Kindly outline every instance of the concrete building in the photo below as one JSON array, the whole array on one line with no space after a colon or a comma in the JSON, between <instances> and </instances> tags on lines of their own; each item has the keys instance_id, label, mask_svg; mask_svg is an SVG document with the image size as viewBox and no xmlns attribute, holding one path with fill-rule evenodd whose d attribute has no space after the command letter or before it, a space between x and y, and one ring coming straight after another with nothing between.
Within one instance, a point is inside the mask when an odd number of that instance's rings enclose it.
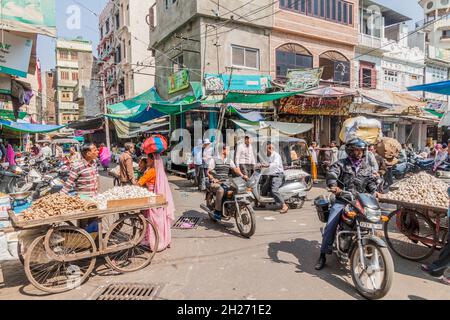
<instances>
[{"instance_id":1,"label":"concrete building","mask_svg":"<svg viewBox=\"0 0 450 320\"><path fill-rule=\"evenodd\" d=\"M422 0L418 2L423 8L424 12L424 29L426 33L426 60L425 83L430 83L449 80L450 57L450 2L445 0ZM428 93L424 93L424 97L432 102L437 102L437 108L447 110L448 97L446 96ZM421 23L416 27L423 27Z\"/></svg>"},{"instance_id":2,"label":"concrete building","mask_svg":"<svg viewBox=\"0 0 450 320\"><path fill-rule=\"evenodd\" d=\"M44 121L48 124L53 124L53 125L57 123L56 102L56 87L57 89L56 82L56 70L53 70L45 72L45 83L46 88L45 95L46 107L44 113Z\"/></svg>"},{"instance_id":3,"label":"concrete building","mask_svg":"<svg viewBox=\"0 0 450 320\"><path fill-rule=\"evenodd\" d=\"M270 33L274 20L273 15L275 8L270 5L273 1L267 0L245 3L241 1L228 1L222 4L216 4L212 1L206 0L197 0L173 1L157 0L149 15L150 33L150 48L155 48L156 62L156 85L161 97L168 98L183 94L182 90L168 94L168 82L171 76L186 67L189 71L189 81L202 81L204 73L213 74L230 74L232 69L234 75L240 74L251 75L269 74L271 65L270 38Z\"/></svg>"},{"instance_id":4,"label":"concrete building","mask_svg":"<svg viewBox=\"0 0 450 320\"><path fill-rule=\"evenodd\" d=\"M74 98L74 90L80 80L83 83L90 82L92 75L92 46L91 42L78 38L79 39L69 40L61 39L57 40L56 51L56 74L57 82L56 86L57 110L57 116L58 124L66 124L73 121L76 121L83 117L80 113L79 107ZM85 69L80 67L82 64L89 67Z\"/></svg>"},{"instance_id":5,"label":"concrete building","mask_svg":"<svg viewBox=\"0 0 450 320\"><path fill-rule=\"evenodd\" d=\"M148 48L148 30L147 17L150 9L153 5L155 1L139 0L110 0L100 15L99 19L100 41L98 48L99 77L104 79L106 92L106 104L113 104L128 99L132 98L148 90L154 86L154 59L151 52Z\"/></svg>"}]
</instances>

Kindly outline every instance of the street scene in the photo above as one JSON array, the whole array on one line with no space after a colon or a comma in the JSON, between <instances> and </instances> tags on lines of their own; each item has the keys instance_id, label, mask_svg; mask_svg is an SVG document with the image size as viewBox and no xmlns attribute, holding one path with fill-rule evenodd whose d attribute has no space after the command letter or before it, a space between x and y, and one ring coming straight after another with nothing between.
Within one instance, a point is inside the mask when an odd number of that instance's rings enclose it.
<instances>
[{"instance_id":1,"label":"street scene","mask_svg":"<svg viewBox=\"0 0 450 320\"><path fill-rule=\"evenodd\" d=\"M148 300L159 301L212 300L216 301L321 300L450 300L450 41L450 2L441 0L247 0L103 0L102 1L5 1L1 2L0 85L0 300ZM177 314L190 314L188 308Z\"/></svg>"}]
</instances>

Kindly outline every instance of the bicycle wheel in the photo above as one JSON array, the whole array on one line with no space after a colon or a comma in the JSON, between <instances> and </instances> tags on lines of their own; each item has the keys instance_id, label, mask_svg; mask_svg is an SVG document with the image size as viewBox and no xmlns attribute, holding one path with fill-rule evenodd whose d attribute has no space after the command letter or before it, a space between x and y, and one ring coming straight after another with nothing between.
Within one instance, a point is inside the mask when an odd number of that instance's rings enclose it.
<instances>
[{"instance_id":1,"label":"bicycle wheel","mask_svg":"<svg viewBox=\"0 0 450 320\"><path fill-rule=\"evenodd\" d=\"M387 243L392 250L399 256L412 261L421 261L430 257L436 249L437 236L434 223L429 218L420 212L408 210L392 212L389 216L389 221L384 224L384 232Z\"/></svg>"},{"instance_id":2,"label":"bicycle wheel","mask_svg":"<svg viewBox=\"0 0 450 320\"><path fill-rule=\"evenodd\" d=\"M147 267L151 262L157 250L152 250L146 238L149 232L153 232L156 236L156 243L158 246L158 235L155 226L141 215L137 216L125 216L121 218L115 223L111 227L104 239L106 250L114 250L105 256L105 260L112 269L121 273L133 272Z\"/></svg>"},{"instance_id":3,"label":"bicycle wheel","mask_svg":"<svg viewBox=\"0 0 450 320\"><path fill-rule=\"evenodd\" d=\"M94 268L96 260L95 257L82 259L82 257L96 252L96 247L94 242L90 236L85 231L71 227L61 227L50 231L47 235L38 237L29 247L25 256L25 272L30 282L37 288L45 292L54 293L59 293L72 290L82 285L87 279Z\"/></svg>"}]
</instances>

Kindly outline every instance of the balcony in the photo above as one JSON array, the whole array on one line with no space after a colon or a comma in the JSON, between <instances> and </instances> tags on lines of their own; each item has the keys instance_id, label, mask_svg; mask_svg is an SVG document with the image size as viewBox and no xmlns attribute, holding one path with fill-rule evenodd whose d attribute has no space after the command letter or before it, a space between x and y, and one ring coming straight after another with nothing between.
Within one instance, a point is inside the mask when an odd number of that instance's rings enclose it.
<instances>
[{"instance_id":1,"label":"balcony","mask_svg":"<svg viewBox=\"0 0 450 320\"><path fill-rule=\"evenodd\" d=\"M77 111L79 108L78 104L73 102L60 102L59 105L59 110L73 111Z\"/></svg>"},{"instance_id":2,"label":"balcony","mask_svg":"<svg viewBox=\"0 0 450 320\"><path fill-rule=\"evenodd\" d=\"M59 67L63 68L67 68L78 69L79 67L78 60L64 60L58 59L57 62L56 66Z\"/></svg>"},{"instance_id":3,"label":"balcony","mask_svg":"<svg viewBox=\"0 0 450 320\"><path fill-rule=\"evenodd\" d=\"M442 61L447 62L447 63L450 62L450 50L446 50L442 48L438 48L433 46L428 46L428 58Z\"/></svg>"},{"instance_id":4,"label":"balcony","mask_svg":"<svg viewBox=\"0 0 450 320\"><path fill-rule=\"evenodd\" d=\"M389 51L384 47L390 42L385 38L381 38L361 33L360 32L358 42L358 46L363 48L370 49L376 49L380 52L385 52Z\"/></svg>"}]
</instances>

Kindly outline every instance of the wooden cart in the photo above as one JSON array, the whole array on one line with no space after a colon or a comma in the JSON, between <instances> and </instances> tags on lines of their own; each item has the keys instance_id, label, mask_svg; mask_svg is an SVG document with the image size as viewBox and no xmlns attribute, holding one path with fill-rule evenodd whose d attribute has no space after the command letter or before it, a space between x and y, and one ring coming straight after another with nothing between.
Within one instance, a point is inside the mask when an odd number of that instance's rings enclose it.
<instances>
[{"instance_id":1,"label":"wooden cart","mask_svg":"<svg viewBox=\"0 0 450 320\"><path fill-rule=\"evenodd\" d=\"M447 240L449 229L449 223L447 214L448 210L447 208L438 207L418 204L388 199L381 197L379 202L383 203L396 205L397 209L390 213L389 220L384 226L384 231L387 242L390 248L398 255L406 259L414 261L421 261L430 257L436 250L440 250L445 244Z\"/></svg>"},{"instance_id":2,"label":"wooden cart","mask_svg":"<svg viewBox=\"0 0 450 320\"><path fill-rule=\"evenodd\" d=\"M24 248L19 249L23 254L23 260L26 276L35 287L45 292L54 293L59 293L75 289L85 282L95 267L97 258L103 257L111 269L120 273L133 272L147 267L151 262L157 250L159 242L158 232L154 224L144 216L143 211L153 208L167 207L167 203L147 205L137 205L113 209L85 212L33 221L23 221L11 211L9 212L12 228L1 230L5 232L29 232L31 240L27 245L21 243ZM76 225L85 223L87 219L98 222L98 232L89 233ZM105 230L104 226L111 217L114 222ZM153 248L150 247L148 235L153 239Z\"/></svg>"}]
</instances>

